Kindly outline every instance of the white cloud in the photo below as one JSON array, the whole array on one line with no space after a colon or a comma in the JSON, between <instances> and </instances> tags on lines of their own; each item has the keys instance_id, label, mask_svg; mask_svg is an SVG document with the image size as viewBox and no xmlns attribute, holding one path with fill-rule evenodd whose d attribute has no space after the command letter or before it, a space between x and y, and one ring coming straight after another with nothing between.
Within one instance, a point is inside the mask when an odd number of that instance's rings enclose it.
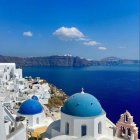
<instances>
[{"instance_id":1,"label":"white cloud","mask_svg":"<svg viewBox=\"0 0 140 140\"><path fill-rule=\"evenodd\" d=\"M85 38L84 34L75 27L69 27L71 28L65 27L61 27L57 29L53 34L54 35L61 39L66 40L81 40L85 39Z\"/></svg>"},{"instance_id":2,"label":"white cloud","mask_svg":"<svg viewBox=\"0 0 140 140\"><path fill-rule=\"evenodd\" d=\"M23 36L32 37L33 35L34 34L30 31L26 31L28 32L23 32Z\"/></svg>"},{"instance_id":3,"label":"white cloud","mask_svg":"<svg viewBox=\"0 0 140 140\"><path fill-rule=\"evenodd\" d=\"M82 38L76 39L79 41L89 41L91 39L84 37Z\"/></svg>"},{"instance_id":4,"label":"white cloud","mask_svg":"<svg viewBox=\"0 0 140 140\"><path fill-rule=\"evenodd\" d=\"M98 47L99 50L103 50L103 51L108 49L105 47Z\"/></svg>"},{"instance_id":5,"label":"white cloud","mask_svg":"<svg viewBox=\"0 0 140 140\"><path fill-rule=\"evenodd\" d=\"M87 42L82 43L87 46L96 46L100 44L102 44L95 41L89 41Z\"/></svg>"},{"instance_id":6,"label":"white cloud","mask_svg":"<svg viewBox=\"0 0 140 140\"><path fill-rule=\"evenodd\" d=\"M104 51L108 49L105 47L99 46L102 44L98 42L91 40L93 41L89 41L82 43L86 46L92 46L97 47L97 49Z\"/></svg>"},{"instance_id":7,"label":"white cloud","mask_svg":"<svg viewBox=\"0 0 140 140\"><path fill-rule=\"evenodd\" d=\"M103 44L96 41L92 40L83 34L78 28L74 27L64 27L64 26L59 28L52 34L54 35L60 39L63 40L67 40L67 41L69 40L78 41L82 43L83 45L88 46L94 46L98 48L96 49L103 50L107 50L107 48L103 47L101 47L101 44Z\"/></svg>"}]
</instances>

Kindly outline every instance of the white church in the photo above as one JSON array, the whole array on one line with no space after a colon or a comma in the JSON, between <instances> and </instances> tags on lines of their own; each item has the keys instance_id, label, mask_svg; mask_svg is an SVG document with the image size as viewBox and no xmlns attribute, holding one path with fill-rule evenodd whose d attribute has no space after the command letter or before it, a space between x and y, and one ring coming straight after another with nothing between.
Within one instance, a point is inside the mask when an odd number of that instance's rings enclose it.
<instances>
[{"instance_id":1,"label":"white church","mask_svg":"<svg viewBox=\"0 0 140 140\"><path fill-rule=\"evenodd\" d=\"M96 140L97 139L102 139L104 138L109 140L113 139L113 125L111 129L110 129L106 127L106 122L107 118L106 117L106 113L101 106L99 102L95 97L90 94L86 93L83 90L81 93L77 93L73 95L65 102L63 107L61 109L61 120L56 121L51 124L47 130L43 135L45 138L45 136L50 138L51 139L55 138L54 139L58 140L61 138L62 140L69 139L67 138L72 139L73 137L78 138L84 137L86 139L91 138Z\"/></svg>"},{"instance_id":2,"label":"white church","mask_svg":"<svg viewBox=\"0 0 140 140\"><path fill-rule=\"evenodd\" d=\"M23 102L20 106L19 111L18 109L17 115L20 117L21 116L25 118L26 122L26 126L28 131L34 131L35 129L46 125L47 126L49 125L47 121L46 122L47 118L44 111L43 107L39 101L38 97L34 95L33 95L31 99L28 99Z\"/></svg>"},{"instance_id":3,"label":"white church","mask_svg":"<svg viewBox=\"0 0 140 140\"><path fill-rule=\"evenodd\" d=\"M95 97L90 94L86 93L82 90L82 92L81 93L77 93L68 98L68 99L64 104L64 105L61 109L61 119L54 122L48 127L47 131L43 134L42 133L42 137L47 137L48 139L55 140L75 140L73 139L80 140L118 140L122 139L129 140L138 140L138 130L135 124L131 120L131 125L129 121L124 123L127 124L127 128L132 128L133 125L133 130L129 136L127 132L123 135L121 135L122 131L118 128L116 134L116 125L111 122L106 116L106 113L99 102ZM120 125L124 125L121 121ZM118 129L119 131L119 136L121 137L118 137ZM130 112L128 117L131 117Z\"/></svg>"}]
</instances>

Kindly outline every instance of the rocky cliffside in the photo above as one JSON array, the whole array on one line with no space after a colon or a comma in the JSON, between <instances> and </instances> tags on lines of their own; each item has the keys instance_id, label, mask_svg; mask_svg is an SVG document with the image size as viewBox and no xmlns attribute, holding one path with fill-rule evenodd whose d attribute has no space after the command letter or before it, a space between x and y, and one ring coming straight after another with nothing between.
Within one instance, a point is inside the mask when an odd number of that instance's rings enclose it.
<instances>
[{"instance_id":1,"label":"rocky cliffside","mask_svg":"<svg viewBox=\"0 0 140 140\"><path fill-rule=\"evenodd\" d=\"M76 67L85 66L89 66L93 64L93 61L88 60L83 58L70 56L56 56L40 57L29 57L25 58L17 57L4 56L0 56L0 62L14 62L18 65L16 66L53 66L51 67L56 66L54 67L59 66L65 66Z\"/></svg>"},{"instance_id":2,"label":"rocky cliffside","mask_svg":"<svg viewBox=\"0 0 140 140\"><path fill-rule=\"evenodd\" d=\"M68 96L63 90L58 88L54 85L49 83L50 90L51 96L51 98L50 98L48 103L47 106L51 111L59 111L61 106L63 106L63 105L65 101L68 97Z\"/></svg>"},{"instance_id":3,"label":"rocky cliffside","mask_svg":"<svg viewBox=\"0 0 140 140\"><path fill-rule=\"evenodd\" d=\"M0 55L0 64L1 62L6 63L16 63L17 66L42 66L59 67L80 67L96 65L113 65L130 64L140 64L140 60L138 60L122 59L115 57L109 57L96 61L98 60L90 60L83 58L71 56L56 56L38 57L28 57L24 58L18 57L4 56Z\"/></svg>"},{"instance_id":4,"label":"rocky cliffside","mask_svg":"<svg viewBox=\"0 0 140 140\"><path fill-rule=\"evenodd\" d=\"M115 57L108 57L100 60L100 65L115 65L128 64L140 64L140 60L136 60L124 59L119 58Z\"/></svg>"}]
</instances>

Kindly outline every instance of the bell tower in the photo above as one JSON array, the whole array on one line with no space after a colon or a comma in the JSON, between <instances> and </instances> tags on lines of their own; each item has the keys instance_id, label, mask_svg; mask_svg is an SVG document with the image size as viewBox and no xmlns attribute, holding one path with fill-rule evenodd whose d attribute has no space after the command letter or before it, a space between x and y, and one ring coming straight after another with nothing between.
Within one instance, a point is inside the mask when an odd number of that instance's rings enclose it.
<instances>
[{"instance_id":1,"label":"bell tower","mask_svg":"<svg viewBox=\"0 0 140 140\"><path fill-rule=\"evenodd\" d=\"M131 115L126 109L126 111L123 115L122 113L119 120L116 124L116 135L117 137L121 137L132 140L138 140L138 127L137 129L136 125L133 120L133 116L131 116Z\"/></svg>"}]
</instances>

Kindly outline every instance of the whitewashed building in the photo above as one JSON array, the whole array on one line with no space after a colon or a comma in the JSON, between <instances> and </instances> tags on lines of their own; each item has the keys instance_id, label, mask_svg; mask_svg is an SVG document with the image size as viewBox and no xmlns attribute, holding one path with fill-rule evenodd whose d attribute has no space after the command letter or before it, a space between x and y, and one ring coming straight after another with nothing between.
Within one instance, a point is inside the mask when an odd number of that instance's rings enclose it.
<instances>
[{"instance_id":1,"label":"whitewashed building","mask_svg":"<svg viewBox=\"0 0 140 140\"><path fill-rule=\"evenodd\" d=\"M17 121L6 107L3 106L1 102L0 103L0 139L3 140L27 140L26 127L21 121Z\"/></svg>"},{"instance_id":2,"label":"whitewashed building","mask_svg":"<svg viewBox=\"0 0 140 140\"><path fill-rule=\"evenodd\" d=\"M39 101L38 97L34 95L34 96L31 97L33 98L25 100L20 106L19 111L18 109L17 115L20 116L25 117L27 129L28 131L32 132L37 128L44 127L42 126L47 126L51 123L47 121L47 116L45 114L44 109L40 102Z\"/></svg>"},{"instance_id":3,"label":"whitewashed building","mask_svg":"<svg viewBox=\"0 0 140 140\"><path fill-rule=\"evenodd\" d=\"M54 122L49 126L46 132L42 134L42 136L45 140L46 138L52 140L104 140L138 140L138 129L133 121L133 117L127 112L123 115L121 115L121 119L117 122L117 125L113 124L106 116L106 113L102 107L100 103L95 97L90 94L86 93L82 90L82 91L83 92L74 94L68 98L65 102L63 107L61 109L61 119ZM124 118L128 120L124 122ZM127 116L129 118L123 117L127 115ZM129 132L125 131L125 129L129 131Z\"/></svg>"},{"instance_id":4,"label":"whitewashed building","mask_svg":"<svg viewBox=\"0 0 140 140\"><path fill-rule=\"evenodd\" d=\"M4 84L11 79L16 77L17 78L19 79L22 78L22 69L18 68L17 70L15 63L0 63L0 84Z\"/></svg>"}]
</instances>

